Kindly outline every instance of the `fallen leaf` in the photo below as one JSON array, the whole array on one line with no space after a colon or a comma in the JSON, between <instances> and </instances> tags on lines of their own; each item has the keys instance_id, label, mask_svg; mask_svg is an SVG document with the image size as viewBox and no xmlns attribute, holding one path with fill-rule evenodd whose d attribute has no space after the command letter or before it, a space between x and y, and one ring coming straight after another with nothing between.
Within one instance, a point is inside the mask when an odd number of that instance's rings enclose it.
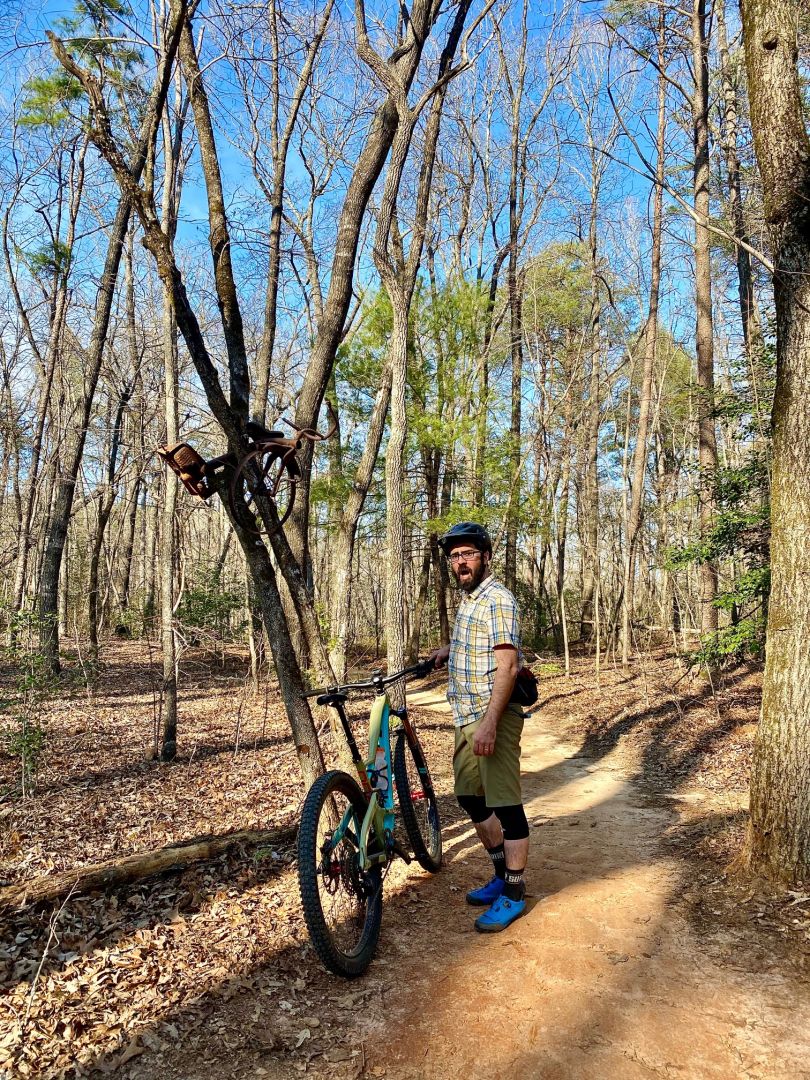
<instances>
[{"instance_id":1,"label":"fallen leaf","mask_svg":"<svg viewBox=\"0 0 810 1080\"><path fill-rule=\"evenodd\" d=\"M352 1050L346 1047L334 1047L326 1050L323 1055L326 1061L333 1063L350 1060L353 1055Z\"/></svg>"}]
</instances>

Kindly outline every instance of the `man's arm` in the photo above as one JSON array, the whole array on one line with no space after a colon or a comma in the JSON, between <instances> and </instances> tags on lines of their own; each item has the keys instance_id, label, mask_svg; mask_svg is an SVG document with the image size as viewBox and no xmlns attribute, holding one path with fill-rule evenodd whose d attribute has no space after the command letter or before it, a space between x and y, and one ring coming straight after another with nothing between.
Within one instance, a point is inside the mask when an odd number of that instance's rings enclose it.
<instances>
[{"instance_id":1,"label":"man's arm","mask_svg":"<svg viewBox=\"0 0 810 1080\"><path fill-rule=\"evenodd\" d=\"M477 727L473 743L474 753L481 756L490 756L494 754L498 723L511 697L519 667L519 659L517 649L510 645L501 645L494 648L496 664L493 688L487 711Z\"/></svg>"}]
</instances>

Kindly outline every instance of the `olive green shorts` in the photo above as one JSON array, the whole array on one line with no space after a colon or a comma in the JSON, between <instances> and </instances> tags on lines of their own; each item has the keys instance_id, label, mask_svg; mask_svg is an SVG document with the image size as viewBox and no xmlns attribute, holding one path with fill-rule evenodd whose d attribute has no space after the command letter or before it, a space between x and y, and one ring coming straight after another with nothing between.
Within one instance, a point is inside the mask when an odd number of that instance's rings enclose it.
<instances>
[{"instance_id":1,"label":"olive green shorts","mask_svg":"<svg viewBox=\"0 0 810 1080\"><path fill-rule=\"evenodd\" d=\"M488 756L477 756L473 750L473 741L478 722L455 728L455 747L453 761L455 783L454 788L455 795L484 795L489 807L512 806L522 803L520 779L520 742L524 721L523 712L520 706L510 704L500 719L497 730L494 755Z\"/></svg>"}]
</instances>

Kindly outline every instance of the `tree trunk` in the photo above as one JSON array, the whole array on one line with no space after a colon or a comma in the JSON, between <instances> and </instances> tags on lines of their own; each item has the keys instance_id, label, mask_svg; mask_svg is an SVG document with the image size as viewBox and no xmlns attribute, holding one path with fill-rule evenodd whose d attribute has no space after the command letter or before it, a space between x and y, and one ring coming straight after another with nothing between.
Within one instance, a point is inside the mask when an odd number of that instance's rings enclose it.
<instances>
[{"instance_id":1,"label":"tree trunk","mask_svg":"<svg viewBox=\"0 0 810 1080\"><path fill-rule=\"evenodd\" d=\"M192 865L198 862L218 858L234 846L278 845L292 841L295 836L295 827L268 830L245 830L218 836L199 838L153 851L86 866L81 869L49 874L20 884L8 886L0 890L0 910L17 909L25 906L55 901L73 892L84 894L109 890Z\"/></svg>"},{"instance_id":2,"label":"tree trunk","mask_svg":"<svg viewBox=\"0 0 810 1080\"><path fill-rule=\"evenodd\" d=\"M666 124L665 33L665 13L663 6L659 11L658 63L660 70L658 82L658 102L655 191L654 195L650 290L647 321L643 338L644 358L636 439L633 453L631 499L628 516L626 540L622 630L622 663L628 664L635 592L635 568L636 546L643 515L643 501L648 453L648 442L653 373L656 355L661 264L662 213Z\"/></svg>"},{"instance_id":3,"label":"tree trunk","mask_svg":"<svg viewBox=\"0 0 810 1080\"><path fill-rule=\"evenodd\" d=\"M331 589L332 605L330 624L333 643L329 656L336 679L341 682L346 676L346 659L352 598L352 566L357 527L371 482L384 431L391 390L391 367L386 365L370 417L364 450L357 468L351 490L339 522L336 534L332 540L332 574Z\"/></svg>"},{"instance_id":4,"label":"tree trunk","mask_svg":"<svg viewBox=\"0 0 810 1080\"><path fill-rule=\"evenodd\" d=\"M177 749L178 694L177 681L177 662L174 623L174 607L175 521L178 483L175 478L167 473L161 519L159 560L160 570L160 617L163 677L162 682L163 726L160 756L163 761L175 760ZM174 319L171 294L164 288L163 299L164 408L167 444L172 445L178 441L178 357L176 324Z\"/></svg>"},{"instance_id":5,"label":"tree trunk","mask_svg":"<svg viewBox=\"0 0 810 1080\"><path fill-rule=\"evenodd\" d=\"M286 176L289 147L305 92L310 82L313 67L331 16L334 0L328 0L317 29L308 43L306 55L289 107L287 118L282 129L280 123L281 94L279 77L281 64L278 36L279 6L278 0L270 0L268 14L273 44L272 83L272 114L271 127L273 177L270 198L270 222L267 236L268 250L268 267L262 335L256 358L256 382L253 400L253 416L261 424L265 423L269 383L277 325L277 310L281 263L281 242Z\"/></svg>"},{"instance_id":6,"label":"tree trunk","mask_svg":"<svg viewBox=\"0 0 810 1080\"><path fill-rule=\"evenodd\" d=\"M406 402L408 335L408 307L404 297L392 298L394 320L389 345L389 353L392 369L392 379L389 436L386 454L386 592L385 615L388 671L400 670L404 665L405 654L404 643L405 567L404 523L404 455L407 430ZM394 683L395 697L402 698L401 687Z\"/></svg>"},{"instance_id":7,"label":"tree trunk","mask_svg":"<svg viewBox=\"0 0 810 1080\"><path fill-rule=\"evenodd\" d=\"M772 495L771 587L761 721L755 745L751 789L751 818L743 861L755 871L788 881L806 881L810 874L810 785L807 780L810 757L810 547L807 542L807 524L810 519L810 150L797 57L797 30L801 5L795 0L742 0L743 32L755 149L763 183L764 206L774 252L774 282L777 324L777 370L773 417L774 425Z\"/></svg>"},{"instance_id":8,"label":"tree trunk","mask_svg":"<svg viewBox=\"0 0 810 1080\"><path fill-rule=\"evenodd\" d=\"M82 458L97 383L101 368L120 263L131 212L131 200L127 194L123 194L112 225L104 268L101 276L94 323L84 363L84 385L80 403L78 424L66 441L47 538L39 587L39 609L41 622L40 647L46 667L53 674L60 670L58 623L58 587L61 563L72 509L76 483Z\"/></svg>"},{"instance_id":9,"label":"tree trunk","mask_svg":"<svg viewBox=\"0 0 810 1080\"><path fill-rule=\"evenodd\" d=\"M504 585L514 593L517 585L517 552L521 497L521 431L523 352L522 307L522 274L518 273L517 231L515 227L508 267L508 289L510 314L511 396L509 473L512 485L507 516L506 531Z\"/></svg>"},{"instance_id":10,"label":"tree trunk","mask_svg":"<svg viewBox=\"0 0 810 1080\"><path fill-rule=\"evenodd\" d=\"M424 548L418 583L418 589L415 603L413 607L408 652L408 663L415 663L418 659L421 639L422 621L430 587L430 575L432 558L430 537Z\"/></svg>"},{"instance_id":11,"label":"tree trunk","mask_svg":"<svg viewBox=\"0 0 810 1080\"><path fill-rule=\"evenodd\" d=\"M178 698L176 638L174 624L174 596L176 517L178 485L174 478L167 475L161 517L159 558L161 647L162 651L162 712L163 726L160 750L161 761L174 761L177 752ZM178 330L175 307L174 293L168 281L162 280L162 345L164 376L164 413L166 444L173 445L179 441L179 365ZM159 229L166 238L173 238L176 232L178 209L183 175L180 166L183 130L183 112L179 109L174 132L168 109L163 109L161 116L162 137L164 156L164 177ZM242 322L237 318L228 320L228 311L223 316L226 341L229 345L229 355L233 347L232 336L240 332ZM237 380L231 391L237 401L246 394ZM212 248L221 239L212 220L211 239ZM207 147L202 137L200 151L204 161ZM215 263L215 274L220 271ZM134 331L130 325L131 340Z\"/></svg>"},{"instance_id":12,"label":"tree trunk","mask_svg":"<svg viewBox=\"0 0 810 1080\"><path fill-rule=\"evenodd\" d=\"M601 309L598 261L597 232L597 214L599 187L594 177L591 190L591 209L589 229L589 241L591 292L591 318L590 369L585 440L585 454L582 484L581 535L582 540L583 582L580 633L582 639L592 641L595 633L595 610L594 601L598 562L599 515L598 460L600 421Z\"/></svg>"},{"instance_id":13,"label":"tree trunk","mask_svg":"<svg viewBox=\"0 0 810 1080\"><path fill-rule=\"evenodd\" d=\"M70 297L68 280L70 261L66 261L64 267L55 271L49 306L50 320L48 340L44 358L39 353L13 270L9 245L8 229L11 209L10 204L3 217L2 238L7 275L20 318L26 329L28 340L40 370L40 382L38 402L25 491L21 504L19 541L13 601L14 611L20 611L24 603L29 556L32 545L32 521L38 490L39 470L54 378L62 348L66 316ZM84 139L77 160L71 162L70 176L75 178L75 186L68 210L68 223L64 243L67 251L74 245L77 218L80 210L85 178L85 158L89 143ZM57 221L62 217L62 202L67 190L58 192L59 206ZM61 155L58 159L58 175L61 179Z\"/></svg>"},{"instance_id":14,"label":"tree trunk","mask_svg":"<svg viewBox=\"0 0 810 1080\"><path fill-rule=\"evenodd\" d=\"M151 484L144 485L142 515L144 529L143 550L143 633L151 638L156 610L156 556L159 510L159 479L153 476Z\"/></svg>"},{"instance_id":15,"label":"tree trunk","mask_svg":"<svg viewBox=\"0 0 810 1080\"><path fill-rule=\"evenodd\" d=\"M449 644L451 631L448 607L448 594L450 587L450 580L447 560L443 556L439 547L437 536L432 536L431 541L431 547L439 625L440 644ZM453 486L453 471L449 458L445 463L442 480L440 510L441 514L445 515L448 511L451 503Z\"/></svg>"},{"instance_id":16,"label":"tree trunk","mask_svg":"<svg viewBox=\"0 0 810 1080\"><path fill-rule=\"evenodd\" d=\"M330 273L328 291L302 388L297 400L296 421L302 428L315 426L336 353L343 334L346 317L351 302L355 259L368 202L379 178L394 139L398 123L398 113L393 94L389 94L374 115L364 146L355 164L340 214L334 257ZM393 78L407 93L419 67L423 49L440 8L439 0L415 0L410 9L408 24L409 48L397 48L395 58L389 61ZM303 474L299 494L289 526L293 550L302 566L306 560L309 504L309 468L313 454L311 445L302 454Z\"/></svg>"},{"instance_id":17,"label":"tree trunk","mask_svg":"<svg viewBox=\"0 0 810 1080\"><path fill-rule=\"evenodd\" d=\"M717 446L715 420L711 255L709 226L710 204L709 109L709 77L706 0L693 0L692 17L692 37L695 83L692 104L694 159L693 180L695 219L695 276L698 407L698 459L700 474L698 482L699 516L701 540L705 543L709 538L714 521L715 505L714 487L717 468ZM716 631L718 627L718 611L715 605L718 583L718 571L715 559L706 558L700 564L700 627L704 634Z\"/></svg>"},{"instance_id":18,"label":"tree trunk","mask_svg":"<svg viewBox=\"0 0 810 1080\"><path fill-rule=\"evenodd\" d=\"M120 608L123 614L129 610L133 563L133 558L137 520L138 503L141 487L141 475L136 471L125 501L125 518L123 547L121 557L122 568Z\"/></svg>"},{"instance_id":19,"label":"tree trunk","mask_svg":"<svg viewBox=\"0 0 810 1080\"><path fill-rule=\"evenodd\" d=\"M95 658L98 648L99 600L99 565L103 547L105 532L114 506L116 495L115 477L121 440L121 431L124 414L128 403L131 391L129 387L124 387L120 396L111 435L111 443L107 467L106 483L98 505L96 529L91 549L88 589L88 621L89 639L92 652Z\"/></svg>"},{"instance_id":20,"label":"tree trunk","mask_svg":"<svg viewBox=\"0 0 810 1080\"><path fill-rule=\"evenodd\" d=\"M751 255L744 245L749 242L745 221L741 185L741 170L738 148L738 94L728 49L725 15L725 0L718 0L715 5L718 33L718 47L720 58L722 95L723 99L721 137L727 172L729 211L736 245L739 299L744 345L748 364L757 422L760 427L760 436L764 435L761 426L762 412L758 386L761 369L762 334L751 266Z\"/></svg>"}]
</instances>

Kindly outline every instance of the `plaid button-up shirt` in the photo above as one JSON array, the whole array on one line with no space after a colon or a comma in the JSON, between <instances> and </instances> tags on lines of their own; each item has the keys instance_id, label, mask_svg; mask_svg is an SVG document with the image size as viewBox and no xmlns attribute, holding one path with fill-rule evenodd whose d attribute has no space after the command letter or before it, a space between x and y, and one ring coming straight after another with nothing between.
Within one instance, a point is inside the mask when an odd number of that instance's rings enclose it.
<instances>
[{"instance_id":1,"label":"plaid button-up shirt","mask_svg":"<svg viewBox=\"0 0 810 1080\"><path fill-rule=\"evenodd\" d=\"M452 709L455 725L460 727L480 720L488 707L493 689L496 664L494 649L499 645L511 645L517 650L520 658L520 633L518 609L515 598L509 590L490 576L485 579L473 592L462 597L452 633L448 665L449 683L447 696Z\"/></svg>"}]
</instances>

